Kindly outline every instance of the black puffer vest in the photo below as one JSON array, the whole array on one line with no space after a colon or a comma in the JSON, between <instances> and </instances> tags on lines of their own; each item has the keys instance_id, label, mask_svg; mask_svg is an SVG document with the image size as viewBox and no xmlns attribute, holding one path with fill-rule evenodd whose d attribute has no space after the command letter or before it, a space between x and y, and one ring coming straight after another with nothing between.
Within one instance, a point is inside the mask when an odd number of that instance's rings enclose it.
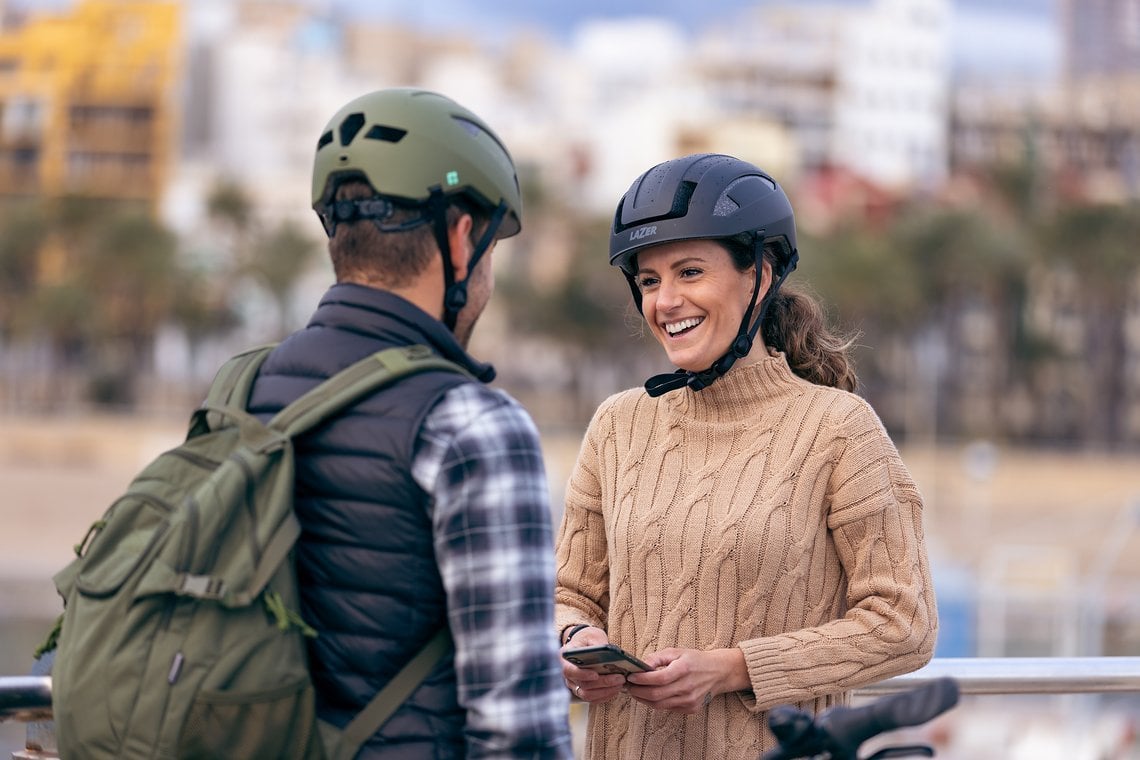
<instances>
[{"instance_id":1,"label":"black puffer vest","mask_svg":"<svg viewBox=\"0 0 1140 760\"><path fill-rule=\"evenodd\" d=\"M296 548L297 571L302 590L302 616L320 632L310 646L311 668L318 695L320 718L343 727L446 622L445 598L434 556L427 496L409 474L416 436L426 414L448 389L472 380L456 373L432 370L381 390L297 441L297 515L304 531ZM265 419L335 372L372 353L391 346L423 344L489 382L494 370L468 356L442 324L397 295L357 285L337 284L326 293L307 327L288 337L267 359L252 390L249 411ZM463 758L463 712L457 703L454 667L449 655L374 737L359 757Z\"/></svg>"}]
</instances>

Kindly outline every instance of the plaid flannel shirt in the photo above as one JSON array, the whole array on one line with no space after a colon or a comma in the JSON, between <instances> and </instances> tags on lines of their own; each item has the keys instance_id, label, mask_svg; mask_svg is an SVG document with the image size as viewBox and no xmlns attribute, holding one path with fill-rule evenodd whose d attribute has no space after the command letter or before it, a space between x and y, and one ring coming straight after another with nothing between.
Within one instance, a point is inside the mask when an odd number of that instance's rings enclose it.
<instances>
[{"instance_id":1,"label":"plaid flannel shirt","mask_svg":"<svg viewBox=\"0 0 1140 760\"><path fill-rule=\"evenodd\" d=\"M435 552L447 597L448 617L455 644L459 704L467 710L466 730L468 758L571 758L572 754L568 722L569 696L562 679L553 621L554 557L549 495L538 433L528 413L508 394L473 382L452 389L430 411L418 436L412 476L431 497Z\"/></svg>"}]
</instances>

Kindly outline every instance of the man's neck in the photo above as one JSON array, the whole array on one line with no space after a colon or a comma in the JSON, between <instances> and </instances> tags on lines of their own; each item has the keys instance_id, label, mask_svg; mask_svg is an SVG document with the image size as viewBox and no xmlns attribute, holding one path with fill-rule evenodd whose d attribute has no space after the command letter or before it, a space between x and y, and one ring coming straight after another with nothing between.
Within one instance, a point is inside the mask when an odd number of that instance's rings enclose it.
<instances>
[{"instance_id":1,"label":"man's neck","mask_svg":"<svg viewBox=\"0 0 1140 760\"><path fill-rule=\"evenodd\" d=\"M428 314L442 321L442 285L426 282L428 278L422 275L409 285L401 287L393 287L378 278L361 275L344 277L337 282L355 284L392 293L410 302Z\"/></svg>"}]
</instances>

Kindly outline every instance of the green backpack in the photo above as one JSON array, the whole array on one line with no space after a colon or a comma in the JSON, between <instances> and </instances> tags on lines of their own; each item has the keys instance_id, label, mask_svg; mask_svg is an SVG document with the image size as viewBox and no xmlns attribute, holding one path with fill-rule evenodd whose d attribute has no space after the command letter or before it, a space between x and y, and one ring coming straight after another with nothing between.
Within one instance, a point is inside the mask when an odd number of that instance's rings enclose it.
<instances>
[{"instance_id":1,"label":"green backpack","mask_svg":"<svg viewBox=\"0 0 1140 760\"><path fill-rule=\"evenodd\" d=\"M52 668L52 705L60 755L65 758L351 758L452 645L445 627L343 732L315 720L314 691L308 671L305 637L317 635L299 616L299 594L290 552L301 531L293 512L294 458L292 439L382 386L408 374L426 370L465 371L422 346L384 350L357 363L297 399L265 425L243 409L257 371L272 345L235 356L220 369L203 406L193 414L185 442L161 455L142 470L75 549L78 557L53 578L65 605L58 627L43 649L57 648Z\"/></svg>"}]
</instances>

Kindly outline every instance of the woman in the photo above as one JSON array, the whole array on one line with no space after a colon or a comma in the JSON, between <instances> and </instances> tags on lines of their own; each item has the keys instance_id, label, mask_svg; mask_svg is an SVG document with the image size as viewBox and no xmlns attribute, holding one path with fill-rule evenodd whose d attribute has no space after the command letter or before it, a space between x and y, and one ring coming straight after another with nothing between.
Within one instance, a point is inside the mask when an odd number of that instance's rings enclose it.
<instances>
[{"instance_id":1,"label":"woman","mask_svg":"<svg viewBox=\"0 0 1140 760\"><path fill-rule=\"evenodd\" d=\"M815 300L780 286L798 261L792 208L780 186L761 169L729 156L701 154L664 162L639 177L619 203L612 228L610 260L623 271L649 328L678 370L605 400L593 416L571 477L559 536L556 622L564 650L614 642L654 669L633 675L603 675L564 661L563 676L576 697L590 703L586 758L754 758L774 744L764 711L789 702L818 711L845 700L849 690L919 668L931 658L937 633L935 602L923 539L921 495L875 413L854 391L857 381L844 342L829 332Z\"/></svg>"}]
</instances>

